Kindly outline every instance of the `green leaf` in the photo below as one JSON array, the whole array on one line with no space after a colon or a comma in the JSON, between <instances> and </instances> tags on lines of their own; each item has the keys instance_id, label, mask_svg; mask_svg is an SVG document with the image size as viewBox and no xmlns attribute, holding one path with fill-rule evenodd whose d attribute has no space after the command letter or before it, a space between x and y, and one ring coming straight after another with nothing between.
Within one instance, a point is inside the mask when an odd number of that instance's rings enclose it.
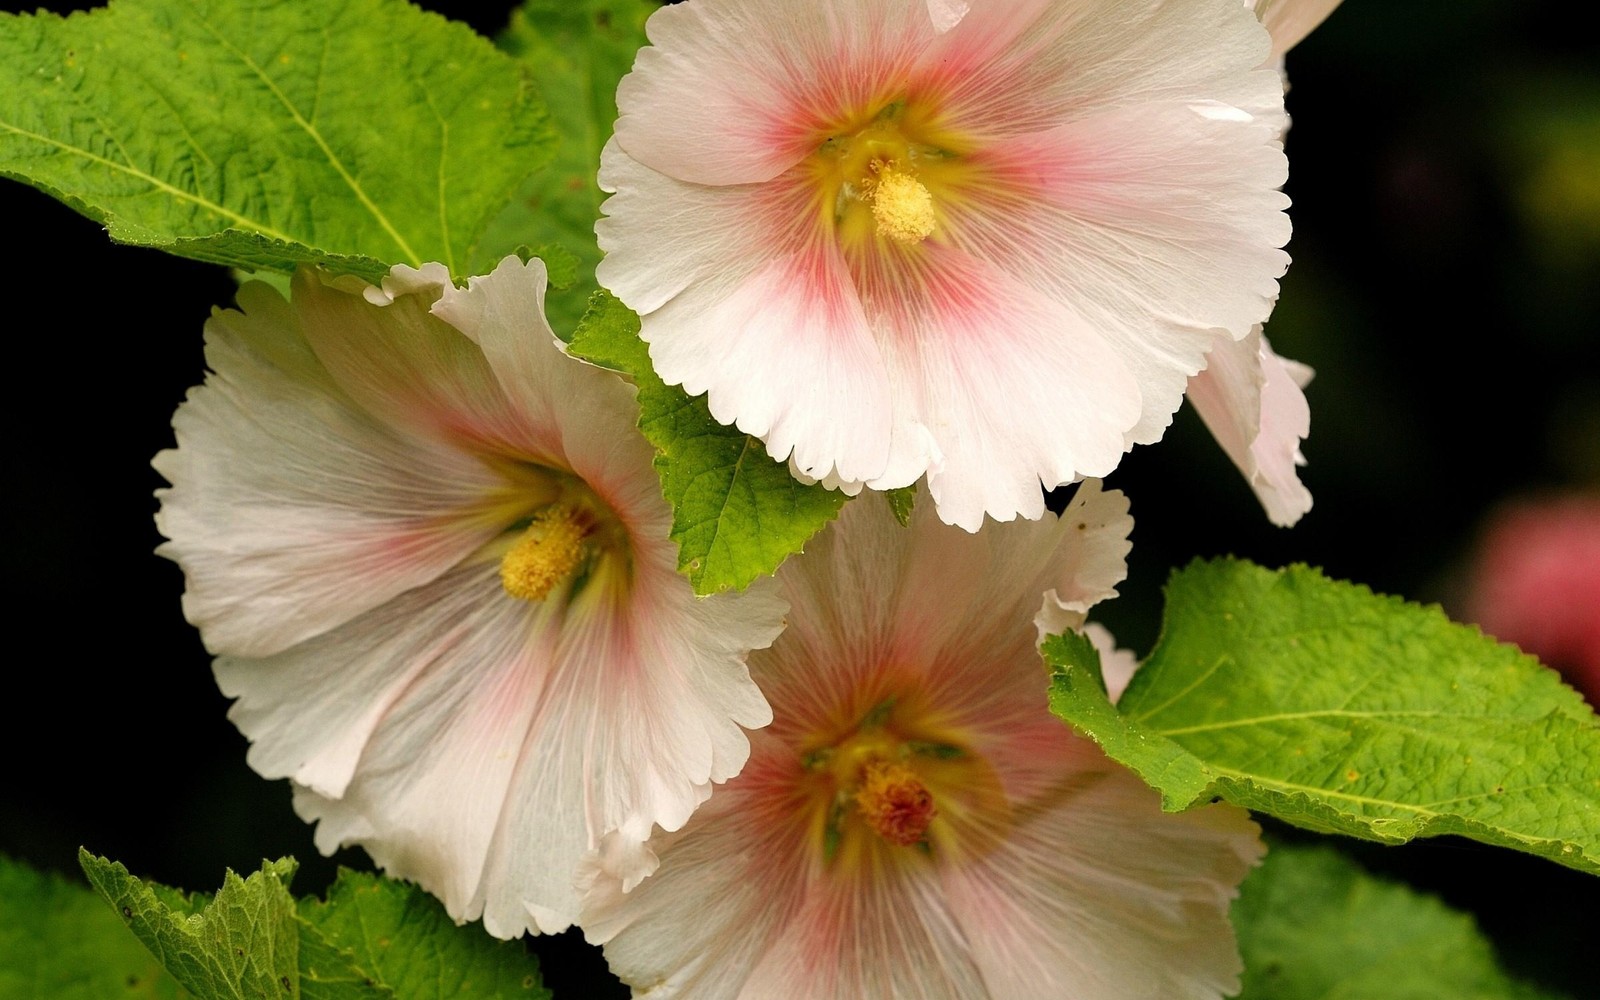
<instances>
[{"instance_id":1,"label":"green leaf","mask_svg":"<svg viewBox=\"0 0 1600 1000\"><path fill-rule=\"evenodd\" d=\"M201 1000L298 997L304 1000L549 1000L536 960L520 943L499 941L486 934L480 925L457 926L438 902L418 887L376 876L343 871L324 902L308 899L296 903L287 889L297 864L291 859L265 863L261 871L244 880L229 871L217 896L188 895L132 877L122 865L80 851L80 862L93 885L122 918L166 970ZM166 993L152 996L181 997L188 994Z\"/></svg>"},{"instance_id":2,"label":"green leaf","mask_svg":"<svg viewBox=\"0 0 1600 1000\"><path fill-rule=\"evenodd\" d=\"M906 527L913 512L916 495L915 485L884 491L884 497L889 504L896 520L901 527Z\"/></svg>"},{"instance_id":3,"label":"green leaf","mask_svg":"<svg viewBox=\"0 0 1600 1000\"><path fill-rule=\"evenodd\" d=\"M744 587L760 575L769 574L836 515L847 498L841 493L795 480L785 465L771 460L760 442L714 420L703 397L689 398L680 388L666 386L651 370L646 345L639 339L639 318L610 293L598 292L568 347L573 355L631 376L639 387L640 428L660 453L655 464L674 515L671 537L679 546L679 569L687 573L697 593L703 594Z\"/></svg>"},{"instance_id":4,"label":"green leaf","mask_svg":"<svg viewBox=\"0 0 1600 1000\"><path fill-rule=\"evenodd\" d=\"M1329 847L1274 846L1263 864L1245 882L1231 912L1245 965L1239 1000L1435 1000L1536 1000L1550 996L1505 974L1470 915L1454 911L1435 898L1373 876Z\"/></svg>"},{"instance_id":5,"label":"green leaf","mask_svg":"<svg viewBox=\"0 0 1600 1000\"><path fill-rule=\"evenodd\" d=\"M121 865L80 850L80 862L92 886L120 913L135 935L176 980L202 1000L216 999L297 997L299 978L299 922L286 886L297 866L291 858L265 864L262 870L245 880L228 871L221 891L197 913L170 908L171 895L160 896Z\"/></svg>"},{"instance_id":6,"label":"green leaf","mask_svg":"<svg viewBox=\"0 0 1600 1000\"><path fill-rule=\"evenodd\" d=\"M538 964L521 943L495 940L479 926L457 927L439 903L419 887L371 875L342 869L325 902L302 901L300 915L325 939L344 954L352 965L406 1000L471 1000L475 998L519 998L548 1000L550 993L542 986Z\"/></svg>"},{"instance_id":7,"label":"green leaf","mask_svg":"<svg viewBox=\"0 0 1600 1000\"><path fill-rule=\"evenodd\" d=\"M579 279L570 291L549 295L546 308L552 324L565 340L583 314L588 296L596 289L594 270L601 257L594 231L604 196L597 184L600 154L617 118L615 95L619 80L630 70L636 53L646 42L644 22L660 6L651 0L525 0L496 44L525 62L543 94L559 141L550 167L525 183L490 227L480 270L494 261L495 248L517 242L554 244L568 248L579 260Z\"/></svg>"},{"instance_id":8,"label":"green leaf","mask_svg":"<svg viewBox=\"0 0 1600 1000\"><path fill-rule=\"evenodd\" d=\"M51 874L39 872L0 856L0 997L60 1000L187 1000L190 996L122 926L122 920L87 888Z\"/></svg>"},{"instance_id":9,"label":"green leaf","mask_svg":"<svg viewBox=\"0 0 1600 1000\"><path fill-rule=\"evenodd\" d=\"M442 260L456 274L482 256L480 242L489 222L551 153L553 132L526 68L466 28L397 0L343 0L337 3L270 0L115 0L106 8L64 17L46 13L0 16L0 172L41 189L107 226L113 239L246 269L292 270L298 262L317 261L373 280L393 264Z\"/></svg>"},{"instance_id":10,"label":"green leaf","mask_svg":"<svg viewBox=\"0 0 1600 1000\"><path fill-rule=\"evenodd\" d=\"M1298 567L1273 572L1238 560L1191 564L1169 581L1164 634L1114 709L1107 701L1094 649L1080 636L1051 637L1043 649L1054 670L1051 708L1162 792L1164 808L1176 811L1216 796L1306 828L1395 843L1421 836L1455 834L1540 855L1581 870L1600 873L1600 719L1557 675L1518 651L1446 619L1437 608L1414 605Z\"/></svg>"}]
</instances>

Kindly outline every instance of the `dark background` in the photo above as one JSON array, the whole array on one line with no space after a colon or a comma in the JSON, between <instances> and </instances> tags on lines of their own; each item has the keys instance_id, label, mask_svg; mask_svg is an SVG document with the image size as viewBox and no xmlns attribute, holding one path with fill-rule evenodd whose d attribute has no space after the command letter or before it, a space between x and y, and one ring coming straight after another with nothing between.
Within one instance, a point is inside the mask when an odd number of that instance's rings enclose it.
<instances>
[{"instance_id":1,"label":"dark background","mask_svg":"<svg viewBox=\"0 0 1600 1000\"><path fill-rule=\"evenodd\" d=\"M1301 560L1384 591L1459 607L1471 548L1485 514L1504 499L1549 490L1600 487L1600 58L1561 4L1510 0L1351 0L1290 57L1292 265L1269 334L1278 350L1316 368L1306 478L1317 505L1292 531L1269 526L1244 483L1187 409L1161 444L1134 451L1111 481L1131 494L1137 526L1128 584L1102 616L1128 645L1147 651L1159 620L1159 588L1169 569L1197 556L1235 553L1273 566ZM123 861L136 873L192 889L215 888L225 867L253 871L262 858L293 854L304 864L296 888L320 890L338 862L366 865L359 850L323 860L290 808L287 786L250 773L196 633L181 619L179 570L155 556L153 453L171 445L170 413L202 373L201 327L212 306L230 304L234 285L224 270L108 242L100 227L22 185L0 180L0 224L5 235L8 466L4 531L6 605L13 636L9 722L0 732L9 777L0 794L0 852L73 874L78 845ZM1342 841L1367 864L1473 911L1513 972L1580 998L1600 996L1592 949L1600 934L1600 881L1542 861L1449 838L1393 848ZM604 965L573 936L536 943L558 997L598 996ZM494 33L511 5L428 4Z\"/></svg>"}]
</instances>

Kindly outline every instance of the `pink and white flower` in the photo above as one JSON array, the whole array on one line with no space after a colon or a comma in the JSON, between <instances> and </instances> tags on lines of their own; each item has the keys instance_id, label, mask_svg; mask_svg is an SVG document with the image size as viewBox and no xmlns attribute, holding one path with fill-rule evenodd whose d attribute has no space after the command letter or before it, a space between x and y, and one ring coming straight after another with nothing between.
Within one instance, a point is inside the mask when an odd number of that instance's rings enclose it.
<instances>
[{"instance_id":1,"label":"pink and white flower","mask_svg":"<svg viewBox=\"0 0 1600 1000\"><path fill-rule=\"evenodd\" d=\"M1236 988L1240 964L1226 911L1239 883L1263 849L1243 810L1217 805L1177 815L1161 812L1158 795L1047 711L1047 678L1036 648L1040 635L1081 626L1091 605L1115 592L1127 550L1127 501L1090 480L1061 517L994 526L974 536L939 523L929 505L919 504L910 529L898 529L884 503L856 501L777 576L792 607L789 627L770 649L750 655L751 670L774 705L774 724L752 736L752 760L678 832L658 835L648 846L660 857L657 872L633 887L598 862L581 924L638 997L755 1000L873 997L897 1000L1036 1000L1040 997L1214 999Z\"/></svg>"},{"instance_id":2,"label":"pink and white flower","mask_svg":"<svg viewBox=\"0 0 1600 1000\"><path fill-rule=\"evenodd\" d=\"M1134 7L1109 0L689 0L652 15L647 46L620 87L617 131L602 160L601 185L612 193L597 231L605 252L599 279L642 316L642 334L663 379L707 398L713 415L759 437L802 475L847 487L898 488L925 475L942 519L974 531L984 518L1041 517L1045 488L1110 471L1130 445L1158 440L1217 335L1240 340L1268 315L1287 264L1281 81L1269 65L1269 35L1239 0L1163 0Z\"/></svg>"},{"instance_id":3,"label":"pink and white flower","mask_svg":"<svg viewBox=\"0 0 1600 1000\"><path fill-rule=\"evenodd\" d=\"M480 917L496 936L564 929L576 916L575 868L605 837L616 848L682 824L715 784L737 774L749 753L744 727L764 726L771 714L743 661L779 633L784 604L769 588L699 600L679 573L650 447L636 430L634 390L612 375L564 356L544 319L545 267L508 258L491 274L456 289L442 266L396 267L379 288L302 269L289 302L261 283L240 288L240 311L217 311L205 327L210 374L174 415L177 448L159 453L154 465L168 480L157 522L169 541L159 549L186 571L185 614L201 631L257 772L293 781L297 812L316 822L320 849L359 842L381 866L436 893L458 921Z\"/></svg>"},{"instance_id":4,"label":"pink and white flower","mask_svg":"<svg viewBox=\"0 0 1600 1000\"><path fill-rule=\"evenodd\" d=\"M1220 334L1206 360L1206 368L1189 380L1188 398L1229 457L1245 476L1273 523L1286 527L1294 524L1312 507L1312 495L1299 480L1298 468L1306 463L1299 445L1309 434L1310 410L1302 390L1312 377L1311 368L1275 354L1258 326L1244 340ZM1271 34L1273 44L1269 64L1282 72L1284 53L1313 29L1335 8L1340 0L1245 0L1244 5L1258 15Z\"/></svg>"}]
</instances>

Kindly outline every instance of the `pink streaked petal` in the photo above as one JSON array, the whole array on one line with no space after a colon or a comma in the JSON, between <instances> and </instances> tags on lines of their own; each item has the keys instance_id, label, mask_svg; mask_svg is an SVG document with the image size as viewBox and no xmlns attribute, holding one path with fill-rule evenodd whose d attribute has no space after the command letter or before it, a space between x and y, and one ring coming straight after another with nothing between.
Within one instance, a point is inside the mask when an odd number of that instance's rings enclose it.
<instances>
[{"instance_id":1,"label":"pink streaked petal","mask_svg":"<svg viewBox=\"0 0 1600 1000\"><path fill-rule=\"evenodd\" d=\"M508 596L499 587L498 566L491 562L457 571L443 590L452 596L432 631L405 617L431 595L421 592L396 601L303 654L326 659L336 649L353 662L380 658L398 672L421 660L416 676L386 698L387 708L369 729L354 770L338 799L313 793L298 796L297 805L308 818L321 820L317 841L322 849L358 840L378 864L395 876L413 880L440 898L455 919L472 919L496 828L507 805L513 774L543 692L561 630L562 609L557 601L535 606ZM302 709L318 700L303 690L281 702ZM288 737L293 731L284 726L262 731L257 743ZM406 625L395 648L385 648L398 619ZM307 670L279 674L282 682L306 675ZM322 684L337 689L338 678L325 672ZM258 753L281 756L283 750L269 746ZM235 683L247 665L232 668Z\"/></svg>"},{"instance_id":2,"label":"pink streaked petal","mask_svg":"<svg viewBox=\"0 0 1600 1000\"><path fill-rule=\"evenodd\" d=\"M367 297L368 286L353 286L343 279L328 284L312 269L300 269L293 282L292 296L307 342L340 387L362 407L384 423L459 446L525 453L529 458L546 459L549 448L539 431L518 421L478 345L428 310L451 283L431 284L442 272L433 269L407 270L381 294ZM548 327L530 315L518 326L531 336Z\"/></svg>"},{"instance_id":3,"label":"pink streaked petal","mask_svg":"<svg viewBox=\"0 0 1600 1000\"><path fill-rule=\"evenodd\" d=\"M1245 5L1253 10L1272 35L1272 59L1279 59L1291 48L1302 40L1325 19L1339 4L1340 0L1245 0Z\"/></svg>"},{"instance_id":4,"label":"pink streaked petal","mask_svg":"<svg viewBox=\"0 0 1600 1000\"><path fill-rule=\"evenodd\" d=\"M1059 759L1055 791L1015 817L1016 825L994 851L972 864L943 868L949 911L960 924L992 997L1008 1000L1056 995L1069 984L1073 998L1108 1000L1136 997L1212 1000L1237 991L1240 964L1226 910L1240 880L1263 853L1256 828L1244 811L1230 806L1210 806L1180 814L1162 813L1157 795L1129 773L1104 760L1089 741L1074 740L1071 756Z\"/></svg>"},{"instance_id":5,"label":"pink streaked petal","mask_svg":"<svg viewBox=\"0 0 1600 1000\"><path fill-rule=\"evenodd\" d=\"M993 185L950 221L950 241L1067 304L1107 341L1134 375L1143 394L1143 413L1128 436L1129 445L1157 440L1181 401L1187 378L1198 371L1219 330L1239 340L1270 313L1288 257L1280 248L1288 239L1287 199L1276 188L1285 178L1286 164L1275 132L1256 121L1214 117L1215 110L1177 103L1111 111L1040 134L999 143L974 157L994 180Z\"/></svg>"},{"instance_id":6,"label":"pink streaked petal","mask_svg":"<svg viewBox=\"0 0 1600 1000\"><path fill-rule=\"evenodd\" d=\"M219 657L214 666L219 688L235 701L229 717L252 742L248 757L250 765L267 778L288 778L320 795L336 798L344 794L375 730L399 703L415 696L411 686L424 675L457 669L472 675L474 655L496 648L496 635L512 632L527 606L502 595L493 563L454 571L390 601L346 624L276 655L259 658Z\"/></svg>"},{"instance_id":7,"label":"pink streaked petal","mask_svg":"<svg viewBox=\"0 0 1600 1000\"><path fill-rule=\"evenodd\" d=\"M773 703L784 708L774 732L804 732L827 728L829 705L849 704L889 660L904 675L887 678L890 684L921 676L955 703L968 705L976 728L998 700L1009 699L1024 714L1039 714L1040 680L1005 670L1008 656L1035 661L1041 596L1061 607L1056 594L1069 595L1075 608L1066 626L1079 622L1095 594L1110 595L1124 576L1131 524L1124 495L1091 481L1082 485L1064 517L991 525L974 535L942 523L922 488L908 528L898 528L876 497L846 505L834 526L811 541L804 556L787 562L777 576L792 605L784 640L751 659L756 678ZM860 656L854 649L874 649L878 656Z\"/></svg>"},{"instance_id":8,"label":"pink streaked petal","mask_svg":"<svg viewBox=\"0 0 1600 1000\"><path fill-rule=\"evenodd\" d=\"M599 871L585 898L581 923L590 942L606 945L607 963L621 979L639 985L634 996L662 1000L679 997L701 1000L730 1000L744 996L749 974L771 943L785 933L786 921L808 884L802 829L772 807L776 797L763 792L787 786L799 761L763 730L751 734L752 758L736 784L717 791L682 832L657 834L650 845L669 860L633 889L627 891L615 873Z\"/></svg>"},{"instance_id":9,"label":"pink streaked petal","mask_svg":"<svg viewBox=\"0 0 1600 1000\"><path fill-rule=\"evenodd\" d=\"M919 386L918 415L943 457L928 473L928 483L942 520L976 532L986 514L998 521L1039 517L1044 510L1042 489L1111 471L1120 459L1128 432L1140 416L1140 388L1119 354L1072 307L1040 293L985 260L931 241L896 274L889 266L857 276L864 300L875 304L874 325L891 330L902 393ZM904 289L912 282L919 286L915 295Z\"/></svg>"},{"instance_id":10,"label":"pink streaked petal","mask_svg":"<svg viewBox=\"0 0 1600 1000\"><path fill-rule=\"evenodd\" d=\"M627 305L641 313L642 330L658 375L695 396L706 392L712 415L764 440L769 454L815 479L833 475L847 481L915 480L928 466L927 439L897 411L891 377L836 246L820 228L801 182L717 191L679 183L645 168L611 146L603 162L602 181L618 186L596 231L608 255L597 274Z\"/></svg>"},{"instance_id":11,"label":"pink streaked petal","mask_svg":"<svg viewBox=\"0 0 1600 1000\"><path fill-rule=\"evenodd\" d=\"M544 317L545 265L536 258L525 263L510 255L488 276L470 278L467 289L446 288L431 311L478 344L520 425L538 433L524 433L518 441L547 455L551 464L577 475L633 530L636 545L666 546L670 516L652 466L654 451L635 429L638 414L634 388L613 373L567 357Z\"/></svg>"},{"instance_id":12,"label":"pink streaked petal","mask_svg":"<svg viewBox=\"0 0 1600 1000\"><path fill-rule=\"evenodd\" d=\"M959 133L987 141L1030 134L1110 112L1163 103L1202 103L1236 108L1252 117L1276 120L1282 117L1281 88L1275 72L1256 72L1268 55L1269 39L1254 18L1237 6L1193 0L1164 0L1132 7L1118 0L1054 3L1044 0L980 3L923 53L909 81L909 92L937 95L943 120Z\"/></svg>"},{"instance_id":13,"label":"pink streaked petal","mask_svg":"<svg viewBox=\"0 0 1600 1000\"><path fill-rule=\"evenodd\" d=\"M858 878L817 880L751 975L738 1000L810 1000L815 997L869 997L890 1000L961 1000L992 997L980 970L973 962L961 927L951 914L936 873L929 867L907 865L886 871L867 871Z\"/></svg>"},{"instance_id":14,"label":"pink streaked petal","mask_svg":"<svg viewBox=\"0 0 1600 1000\"><path fill-rule=\"evenodd\" d=\"M442 573L501 529L478 515L498 479L481 461L438 442L398 431L373 418L339 388L302 339L295 315L275 291L252 283L241 289L240 302L249 312L220 311L206 324L207 358L213 373L173 417L178 448L158 454L153 464L174 486L158 492L163 504L156 524L170 540L158 551L182 564L186 573L185 613L214 652L248 656L270 655L339 625Z\"/></svg>"},{"instance_id":15,"label":"pink streaked petal","mask_svg":"<svg viewBox=\"0 0 1600 1000\"><path fill-rule=\"evenodd\" d=\"M1301 386L1311 376L1308 368L1278 357L1258 330L1241 342L1219 337L1208 357L1208 367L1189 381L1188 396L1196 410L1228 456L1245 476L1274 525L1291 526L1313 506L1311 494L1298 479L1297 468L1305 463L1299 444L1309 435L1310 411Z\"/></svg>"},{"instance_id":16,"label":"pink streaked petal","mask_svg":"<svg viewBox=\"0 0 1600 1000\"><path fill-rule=\"evenodd\" d=\"M696 599L669 565L639 566L632 592L625 596L585 591L570 609L546 693L529 732L474 911L481 906L488 931L501 937L515 936L528 926L546 933L563 929L578 918L577 876L585 858L610 839L614 850L645 843L654 827L677 830L718 784L738 773L750 751L744 728L766 726L772 714L743 661L745 651L771 643L785 606L770 586L757 585L743 592Z\"/></svg>"},{"instance_id":17,"label":"pink streaked petal","mask_svg":"<svg viewBox=\"0 0 1600 1000\"><path fill-rule=\"evenodd\" d=\"M633 70L619 84L616 142L649 167L683 181L714 186L770 181L815 149L843 108L858 108L870 113L869 103L892 98L907 63L936 34L925 0L813 0L801 4L782 0L701 0L660 9L646 25L651 45L639 51Z\"/></svg>"}]
</instances>

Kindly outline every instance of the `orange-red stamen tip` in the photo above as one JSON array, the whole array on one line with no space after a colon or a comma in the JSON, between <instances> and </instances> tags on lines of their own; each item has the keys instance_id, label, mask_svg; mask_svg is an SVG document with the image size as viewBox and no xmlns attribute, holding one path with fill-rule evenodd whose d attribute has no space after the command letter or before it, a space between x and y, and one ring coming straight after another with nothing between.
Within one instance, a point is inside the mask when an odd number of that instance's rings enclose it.
<instances>
[{"instance_id":1,"label":"orange-red stamen tip","mask_svg":"<svg viewBox=\"0 0 1600 1000\"><path fill-rule=\"evenodd\" d=\"M902 764L879 760L869 764L863 769L861 782L855 795L855 802L862 820L883 839L898 846L911 846L924 840L931 822L937 813L932 794L911 769Z\"/></svg>"}]
</instances>

